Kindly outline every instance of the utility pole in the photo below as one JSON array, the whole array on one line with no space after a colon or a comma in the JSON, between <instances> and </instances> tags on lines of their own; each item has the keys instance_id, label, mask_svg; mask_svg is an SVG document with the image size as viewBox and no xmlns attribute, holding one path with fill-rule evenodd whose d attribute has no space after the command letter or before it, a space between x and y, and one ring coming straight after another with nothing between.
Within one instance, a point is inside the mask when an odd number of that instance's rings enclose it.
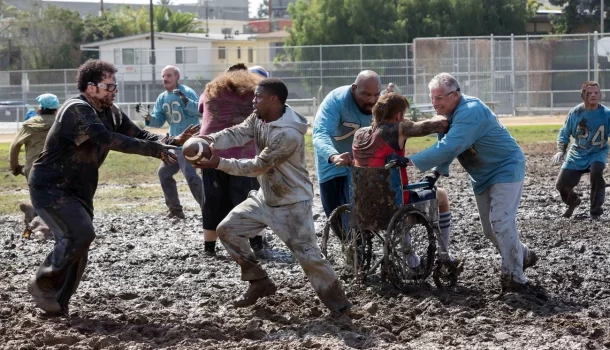
<instances>
[{"instance_id":1,"label":"utility pole","mask_svg":"<svg viewBox=\"0 0 610 350\"><path fill-rule=\"evenodd\" d=\"M604 30L605 12L604 4L604 0L601 0L600 12L601 12L600 30L602 36L603 38Z\"/></svg>"},{"instance_id":2,"label":"utility pole","mask_svg":"<svg viewBox=\"0 0 610 350\"><path fill-rule=\"evenodd\" d=\"M102 0L100 0L100 16L102 16L104 12L104 1Z\"/></svg>"},{"instance_id":3,"label":"utility pole","mask_svg":"<svg viewBox=\"0 0 610 350\"><path fill-rule=\"evenodd\" d=\"M155 54L154 37L154 25L153 4L153 0L150 0L150 23L151 45L151 54L152 76L152 81L153 85L155 82L155 78L156 74L155 70L156 60Z\"/></svg>"}]
</instances>

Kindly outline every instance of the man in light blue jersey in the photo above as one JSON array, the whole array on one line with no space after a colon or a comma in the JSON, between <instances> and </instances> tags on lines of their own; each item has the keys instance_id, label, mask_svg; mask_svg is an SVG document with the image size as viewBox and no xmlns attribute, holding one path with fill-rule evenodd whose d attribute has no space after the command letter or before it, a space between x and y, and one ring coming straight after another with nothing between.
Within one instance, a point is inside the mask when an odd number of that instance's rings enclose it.
<instances>
[{"instance_id":1,"label":"man in light blue jersey","mask_svg":"<svg viewBox=\"0 0 610 350\"><path fill-rule=\"evenodd\" d=\"M322 204L327 218L335 208L349 202L349 186L347 165L351 164L352 158L352 144L355 133L359 128L371 126L372 110L380 95L381 89L381 82L377 73L367 70L359 73L354 84L336 88L327 95L322 102L316 114L313 129L313 142L316 166Z\"/></svg>"},{"instance_id":2,"label":"man in light blue jersey","mask_svg":"<svg viewBox=\"0 0 610 350\"><path fill-rule=\"evenodd\" d=\"M523 270L534 265L538 259L535 253L521 243L517 232L516 215L521 196L525 171L525 156L517 143L489 108L477 98L461 94L459 85L456 79L448 73L440 73L431 80L429 87L432 104L438 115L447 117L449 124L449 131L435 145L410 157L411 161L422 173L433 168L442 175L449 176L449 166L456 157L469 174L475 195L483 232L499 251L502 257L501 284L503 292L529 290Z\"/></svg>"},{"instance_id":3,"label":"man in light blue jersey","mask_svg":"<svg viewBox=\"0 0 610 350\"><path fill-rule=\"evenodd\" d=\"M159 128L168 122L170 137L179 135L190 125L200 125L198 106L199 96L189 87L179 84L180 76L180 70L174 66L168 65L162 71L163 84L166 90L158 96L152 114L145 117L146 126ZM176 182L173 177L178 171L182 172L195 199L201 207L203 192L203 185L202 180L193 167L183 158L181 150L174 150L179 162L172 164L166 164L162 162L159 168L158 173L166 204L169 209L168 217L185 218L182 206L179 199Z\"/></svg>"},{"instance_id":4,"label":"man in light blue jersey","mask_svg":"<svg viewBox=\"0 0 610 350\"><path fill-rule=\"evenodd\" d=\"M590 171L591 192L590 218L597 221L603 212L602 206L605 198L605 182L603 177L608 151L608 146L607 142L610 125L610 109L600 104L601 93L599 85L596 81L587 81L582 85L581 96L583 102L572 109L569 114L564 125L559 132L557 142L558 153L552 159L552 164L563 164L557 180L556 187L560 194L563 202L569 206L562 216L567 218L571 217L575 209L581 202L580 196L572 190L579 183L581 176ZM570 137L574 137L574 142L567 153Z\"/></svg>"}]
</instances>

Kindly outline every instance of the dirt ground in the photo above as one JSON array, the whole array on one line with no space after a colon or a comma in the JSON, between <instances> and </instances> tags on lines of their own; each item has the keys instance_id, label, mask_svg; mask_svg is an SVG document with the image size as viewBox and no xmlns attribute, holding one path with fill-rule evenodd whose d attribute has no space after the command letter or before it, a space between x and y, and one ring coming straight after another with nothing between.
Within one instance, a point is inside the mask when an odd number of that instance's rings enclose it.
<instances>
[{"instance_id":1,"label":"dirt ground","mask_svg":"<svg viewBox=\"0 0 610 350\"><path fill-rule=\"evenodd\" d=\"M239 277L239 269L221 248L218 259L203 256L200 213L187 212L187 220L169 221L161 215L132 214L120 216L98 211L94 220L97 236L92 246L84 279L72 300L69 317L48 318L35 308L25 286L54 243L21 238L21 217L0 217L0 349L352 349L610 349L610 252L608 203L601 221L557 218L564 208L553 186L559 168L549 166L549 159L554 152L554 144L527 147L528 163L524 191L518 216L521 239L541 257L538 265L527 270L527 277L543 291L535 295L499 294L499 255L482 233L471 188L465 172L454 164L451 178L441 180L440 185L447 189L452 203L452 253L465 260L465 269L456 287L440 290L431 284L415 285L403 294L374 276L365 284L342 279L348 296L364 317L357 319L331 316L314 294L300 267L276 236L268 232L273 258L261 262L280 289L275 296L263 298L253 307L236 309L229 303L248 287ZM584 202L575 214L588 214L589 181L586 177L578 187ZM325 219L317 196L314 211L317 229L321 229Z\"/></svg>"}]
</instances>

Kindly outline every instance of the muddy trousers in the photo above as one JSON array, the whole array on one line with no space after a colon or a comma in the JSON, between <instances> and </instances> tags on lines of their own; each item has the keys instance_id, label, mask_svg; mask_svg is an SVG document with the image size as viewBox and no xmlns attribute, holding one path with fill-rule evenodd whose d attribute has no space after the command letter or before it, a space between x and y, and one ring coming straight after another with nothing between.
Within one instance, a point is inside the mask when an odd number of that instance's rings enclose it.
<instances>
[{"instance_id":1,"label":"muddy trousers","mask_svg":"<svg viewBox=\"0 0 610 350\"><path fill-rule=\"evenodd\" d=\"M529 252L528 248L520 242L517 227L516 216L521 197L523 185L523 181L511 183L499 183L488 186L482 194L475 196L484 235L489 239L498 250L501 256L502 260L501 272L503 277L509 277L514 281L518 283L526 283L526 278L523 272L523 255L528 256Z\"/></svg>"},{"instance_id":2,"label":"muddy trousers","mask_svg":"<svg viewBox=\"0 0 610 350\"><path fill-rule=\"evenodd\" d=\"M267 277L267 273L261 268L250 247L248 238L254 237L264 228L268 226L286 245L300 264L321 301L332 311L343 311L351 306L332 266L322 255L317 242L312 213L312 200L304 201L285 206L271 207L262 202L255 191L251 191L246 200L234 208L220 224L217 228L218 236L228 253L241 266L241 276L243 281L254 281Z\"/></svg>"},{"instance_id":3,"label":"muddy trousers","mask_svg":"<svg viewBox=\"0 0 610 350\"><path fill-rule=\"evenodd\" d=\"M183 156L182 151L177 149L170 151L176 154L177 158L177 162L169 165L161 162L158 173L166 204L169 209L173 211L182 211L182 206L180 203L177 186L174 176L180 171L184 176L191 192L193 196L201 208L203 195L203 182L201 178L197 173L196 169L190 165Z\"/></svg>"},{"instance_id":4,"label":"muddy trousers","mask_svg":"<svg viewBox=\"0 0 610 350\"><path fill-rule=\"evenodd\" d=\"M603 177L603 172L605 168L605 164L601 162L593 162L588 169L584 170L561 169L556 182L556 187L560 194L563 202L569 206L574 204L578 200L579 195L575 193L573 189L577 186L583 174L590 171L591 194L590 197L590 211L591 215L599 215L603 214L603 210L602 206L605 199L605 181Z\"/></svg>"},{"instance_id":5,"label":"muddy trousers","mask_svg":"<svg viewBox=\"0 0 610 350\"><path fill-rule=\"evenodd\" d=\"M77 289L87 263L89 247L95 236L92 217L80 202L71 202L42 208L36 208L38 214L48 226L53 234L55 241L54 247L40 266L35 277L35 282L45 295L54 297L63 308L67 307L70 299Z\"/></svg>"}]
</instances>

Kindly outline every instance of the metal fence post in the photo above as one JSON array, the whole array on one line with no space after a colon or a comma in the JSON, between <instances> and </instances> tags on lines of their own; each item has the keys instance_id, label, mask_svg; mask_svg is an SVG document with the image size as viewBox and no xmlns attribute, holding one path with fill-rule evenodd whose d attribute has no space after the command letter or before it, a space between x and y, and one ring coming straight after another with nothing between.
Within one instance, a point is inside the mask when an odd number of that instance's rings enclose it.
<instances>
[{"instance_id":1,"label":"metal fence post","mask_svg":"<svg viewBox=\"0 0 610 350\"><path fill-rule=\"evenodd\" d=\"M512 114L516 116L516 90L515 86L516 82L515 71L515 47L514 34L511 34L511 80L512 102Z\"/></svg>"},{"instance_id":2,"label":"metal fence post","mask_svg":"<svg viewBox=\"0 0 610 350\"><path fill-rule=\"evenodd\" d=\"M408 91L408 85L409 69L408 50L408 43L405 43L405 86L405 93L402 95L406 95Z\"/></svg>"},{"instance_id":3,"label":"metal fence post","mask_svg":"<svg viewBox=\"0 0 610 350\"><path fill-rule=\"evenodd\" d=\"M319 45L319 69L320 85L320 89L323 89L323 72L322 53L322 45Z\"/></svg>"},{"instance_id":4,"label":"metal fence post","mask_svg":"<svg viewBox=\"0 0 610 350\"><path fill-rule=\"evenodd\" d=\"M64 69L64 99L67 100L68 98L68 89L67 74L67 70Z\"/></svg>"},{"instance_id":5,"label":"metal fence post","mask_svg":"<svg viewBox=\"0 0 610 350\"><path fill-rule=\"evenodd\" d=\"M494 69L495 64L494 53L494 36L495 35L491 34L490 39L490 55L491 59L490 64L490 101L494 102L494 88L495 84Z\"/></svg>"},{"instance_id":6,"label":"metal fence post","mask_svg":"<svg viewBox=\"0 0 610 350\"><path fill-rule=\"evenodd\" d=\"M467 67L468 75L468 86L469 88L472 84L471 73L471 67L470 63L471 57L471 41L470 36L467 40L467 46L468 44L467 51L467 56L468 56L467 60L468 68ZM470 91L467 92L470 93Z\"/></svg>"},{"instance_id":7,"label":"metal fence post","mask_svg":"<svg viewBox=\"0 0 610 350\"><path fill-rule=\"evenodd\" d=\"M594 80L594 81L598 82L599 80L599 75L598 58L597 45L598 37L598 33L596 30L594 33Z\"/></svg>"},{"instance_id":8,"label":"metal fence post","mask_svg":"<svg viewBox=\"0 0 610 350\"><path fill-rule=\"evenodd\" d=\"M417 44L416 46L417 40L418 39L414 39L412 42L413 58L412 56L413 66L413 104L417 103L417 66L416 60L417 56L416 51Z\"/></svg>"},{"instance_id":9,"label":"metal fence post","mask_svg":"<svg viewBox=\"0 0 610 350\"><path fill-rule=\"evenodd\" d=\"M531 105L530 100L531 96L530 79L530 67L529 46L529 35L526 35L526 79L527 101L527 108L528 114L531 114Z\"/></svg>"},{"instance_id":10,"label":"metal fence post","mask_svg":"<svg viewBox=\"0 0 610 350\"><path fill-rule=\"evenodd\" d=\"M591 33L587 33L587 80L591 80Z\"/></svg>"},{"instance_id":11,"label":"metal fence post","mask_svg":"<svg viewBox=\"0 0 610 350\"><path fill-rule=\"evenodd\" d=\"M362 66L363 68L362 63L362 42L360 45L360 70L362 73Z\"/></svg>"}]
</instances>

